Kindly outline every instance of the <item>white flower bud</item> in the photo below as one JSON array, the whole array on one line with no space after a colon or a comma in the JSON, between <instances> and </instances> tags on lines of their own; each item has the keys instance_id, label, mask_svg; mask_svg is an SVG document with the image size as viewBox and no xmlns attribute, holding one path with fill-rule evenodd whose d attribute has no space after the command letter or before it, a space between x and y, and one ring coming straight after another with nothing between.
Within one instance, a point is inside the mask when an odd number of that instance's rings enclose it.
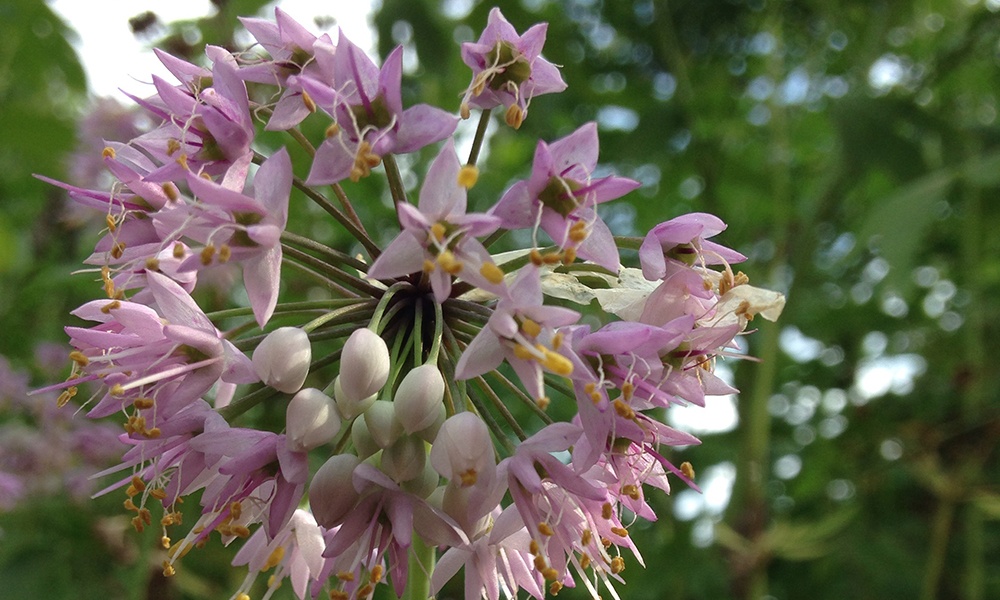
<instances>
[{"instance_id":1,"label":"white flower bud","mask_svg":"<svg viewBox=\"0 0 1000 600\"><path fill-rule=\"evenodd\" d=\"M334 381L334 397L341 416L344 420L349 420L365 412L377 398L377 394L373 394L363 399L350 399L344 392L340 384L340 377L338 376Z\"/></svg>"},{"instance_id":2,"label":"white flower bud","mask_svg":"<svg viewBox=\"0 0 1000 600\"><path fill-rule=\"evenodd\" d=\"M413 433L426 428L433 424L438 414L438 407L442 405L445 385L443 377L436 365L425 364L414 368L408 372L399 385L393 401L396 416L407 433Z\"/></svg>"},{"instance_id":3,"label":"white flower bud","mask_svg":"<svg viewBox=\"0 0 1000 600\"><path fill-rule=\"evenodd\" d=\"M381 457L381 470L398 484L421 476L426 462L426 455L425 442L416 436L404 435L389 447L384 450Z\"/></svg>"},{"instance_id":4,"label":"white flower bud","mask_svg":"<svg viewBox=\"0 0 1000 600\"><path fill-rule=\"evenodd\" d=\"M367 328L363 328L354 331L345 343L341 353L339 382L345 401L357 402L377 393L385 384L388 378L390 366L390 359L387 346L379 335Z\"/></svg>"},{"instance_id":5,"label":"white flower bud","mask_svg":"<svg viewBox=\"0 0 1000 600\"><path fill-rule=\"evenodd\" d=\"M306 332L300 328L283 327L273 331L264 338L253 352L252 361L255 372L265 384L279 391L287 393L295 393L301 388L308 374L311 357L311 346Z\"/></svg>"},{"instance_id":6,"label":"white flower bud","mask_svg":"<svg viewBox=\"0 0 1000 600\"><path fill-rule=\"evenodd\" d=\"M308 388L298 391L289 403L286 412L287 445L291 451L307 451L332 441L340 430L341 422L332 398L315 388Z\"/></svg>"},{"instance_id":7,"label":"white flower bud","mask_svg":"<svg viewBox=\"0 0 1000 600\"><path fill-rule=\"evenodd\" d=\"M380 450L370 433L364 418L358 418L353 421L351 433L351 437L354 447L360 458L365 459L373 455Z\"/></svg>"},{"instance_id":8,"label":"white flower bud","mask_svg":"<svg viewBox=\"0 0 1000 600\"><path fill-rule=\"evenodd\" d=\"M483 473L491 479L495 471L494 452L488 428L481 418L470 412L464 412L452 416L444 422L432 446L430 457L432 465L443 477L456 482L463 487L475 485Z\"/></svg>"},{"instance_id":9,"label":"white flower bud","mask_svg":"<svg viewBox=\"0 0 1000 600\"><path fill-rule=\"evenodd\" d=\"M408 481L403 482L400 487L406 491L418 497L426 499L437 490L440 478L439 474L435 471L428 460L425 460L423 470L419 476Z\"/></svg>"},{"instance_id":10,"label":"white flower bud","mask_svg":"<svg viewBox=\"0 0 1000 600\"><path fill-rule=\"evenodd\" d=\"M380 400L374 403L365 413L363 417L369 433L373 439L380 448L387 448L395 442L403 432L402 426L395 416L392 402Z\"/></svg>"},{"instance_id":11,"label":"white flower bud","mask_svg":"<svg viewBox=\"0 0 1000 600\"><path fill-rule=\"evenodd\" d=\"M429 443L433 443L437 436L443 423L447 417L446 410L443 402L438 406L437 415L434 421L427 427L417 432L417 435Z\"/></svg>"},{"instance_id":12,"label":"white flower bud","mask_svg":"<svg viewBox=\"0 0 1000 600\"><path fill-rule=\"evenodd\" d=\"M311 510L318 524L327 528L331 528L339 524L354 506L359 496L353 485L352 478L354 469L362 462L358 457L348 454L340 454L330 457L316 473L311 482L308 495Z\"/></svg>"}]
</instances>

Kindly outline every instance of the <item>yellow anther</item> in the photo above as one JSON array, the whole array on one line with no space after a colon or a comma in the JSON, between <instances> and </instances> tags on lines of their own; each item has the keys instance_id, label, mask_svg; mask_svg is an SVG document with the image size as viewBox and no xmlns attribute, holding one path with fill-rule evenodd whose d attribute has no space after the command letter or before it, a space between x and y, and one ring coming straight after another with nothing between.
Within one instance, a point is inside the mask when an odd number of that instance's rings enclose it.
<instances>
[{"instance_id":1,"label":"yellow anther","mask_svg":"<svg viewBox=\"0 0 1000 600\"><path fill-rule=\"evenodd\" d=\"M171 577L176 574L176 571L172 564L166 559L163 563L163 577Z\"/></svg>"},{"instance_id":2,"label":"yellow anther","mask_svg":"<svg viewBox=\"0 0 1000 600\"><path fill-rule=\"evenodd\" d=\"M542 260L544 264L553 265L558 263L562 261L562 253L558 252L550 252L542 255Z\"/></svg>"},{"instance_id":3,"label":"yellow anther","mask_svg":"<svg viewBox=\"0 0 1000 600\"><path fill-rule=\"evenodd\" d=\"M158 271L160 267L160 260L154 257L146 258L145 265L145 269L148 271Z\"/></svg>"},{"instance_id":4,"label":"yellow anther","mask_svg":"<svg viewBox=\"0 0 1000 600\"><path fill-rule=\"evenodd\" d=\"M471 189L476 184L479 174L478 168L474 165L464 165L460 170L457 179L457 184L466 189Z\"/></svg>"},{"instance_id":5,"label":"yellow anther","mask_svg":"<svg viewBox=\"0 0 1000 600\"><path fill-rule=\"evenodd\" d=\"M625 570L625 565L624 560L621 556L617 556L611 559L611 571L613 574L617 574Z\"/></svg>"},{"instance_id":6,"label":"yellow anther","mask_svg":"<svg viewBox=\"0 0 1000 600\"><path fill-rule=\"evenodd\" d=\"M115 300L101 307L101 312L105 314L109 314L111 310L115 309L120 308L121 304L118 300Z\"/></svg>"},{"instance_id":7,"label":"yellow anther","mask_svg":"<svg viewBox=\"0 0 1000 600\"><path fill-rule=\"evenodd\" d=\"M339 133L340 129L338 123L333 123L327 127L324 133L325 137L330 138L335 136Z\"/></svg>"},{"instance_id":8,"label":"yellow anther","mask_svg":"<svg viewBox=\"0 0 1000 600\"><path fill-rule=\"evenodd\" d=\"M267 570L276 566L282 562L285 554L285 548L282 546L278 546L270 554L262 570Z\"/></svg>"},{"instance_id":9,"label":"yellow anther","mask_svg":"<svg viewBox=\"0 0 1000 600\"><path fill-rule=\"evenodd\" d=\"M503 282L504 276L504 272L499 267L492 263L486 262L480 268L480 274L488 281L493 284L499 284Z\"/></svg>"},{"instance_id":10,"label":"yellow anther","mask_svg":"<svg viewBox=\"0 0 1000 600\"><path fill-rule=\"evenodd\" d=\"M538 532L545 536L550 536L554 535L554 531L548 523L543 522L538 524Z\"/></svg>"},{"instance_id":11,"label":"yellow anther","mask_svg":"<svg viewBox=\"0 0 1000 600\"><path fill-rule=\"evenodd\" d=\"M627 484L621 487L621 493L634 500L639 500L641 496L638 486L631 484Z\"/></svg>"},{"instance_id":12,"label":"yellow anther","mask_svg":"<svg viewBox=\"0 0 1000 600\"><path fill-rule=\"evenodd\" d=\"M547 409L551 402L550 397L544 396L536 399L536 405L543 410Z\"/></svg>"},{"instance_id":13,"label":"yellow anther","mask_svg":"<svg viewBox=\"0 0 1000 600\"><path fill-rule=\"evenodd\" d=\"M137 533L141 533L144 529L144 525L142 519L138 516L136 516L131 519L131 524Z\"/></svg>"},{"instance_id":14,"label":"yellow anther","mask_svg":"<svg viewBox=\"0 0 1000 600\"><path fill-rule=\"evenodd\" d=\"M561 332L557 332L553 337L551 343L553 350L557 350L561 347L563 340L563 335Z\"/></svg>"},{"instance_id":15,"label":"yellow anther","mask_svg":"<svg viewBox=\"0 0 1000 600\"><path fill-rule=\"evenodd\" d=\"M613 512L613 507L609 502L605 502L602 506L602 518L606 520L611 519Z\"/></svg>"},{"instance_id":16,"label":"yellow anther","mask_svg":"<svg viewBox=\"0 0 1000 600\"><path fill-rule=\"evenodd\" d=\"M541 266L544 262L543 258L540 252L536 249L532 249L529 254L529 257L532 263L537 266Z\"/></svg>"},{"instance_id":17,"label":"yellow anther","mask_svg":"<svg viewBox=\"0 0 1000 600\"><path fill-rule=\"evenodd\" d=\"M160 543L162 548L167 549L169 548L171 544L171 539L167 536L165 535L161 537Z\"/></svg>"},{"instance_id":18,"label":"yellow anther","mask_svg":"<svg viewBox=\"0 0 1000 600\"><path fill-rule=\"evenodd\" d=\"M545 360L542 365L557 375L568 376L573 372L573 365L568 359L560 354L546 350L545 353Z\"/></svg>"},{"instance_id":19,"label":"yellow anther","mask_svg":"<svg viewBox=\"0 0 1000 600\"><path fill-rule=\"evenodd\" d=\"M621 527L612 527L611 532L621 537L628 537L628 531Z\"/></svg>"},{"instance_id":20,"label":"yellow anther","mask_svg":"<svg viewBox=\"0 0 1000 600\"><path fill-rule=\"evenodd\" d=\"M154 399L146 397L142 397L140 398L136 398L133 402L133 406L140 410L152 408L154 405Z\"/></svg>"},{"instance_id":21,"label":"yellow anther","mask_svg":"<svg viewBox=\"0 0 1000 600\"><path fill-rule=\"evenodd\" d=\"M372 570L370 574L369 581L373 584L381 581L384 573L383 567L380 565L375 565Z\"/></svg>"},{"instance_id":22,"label":"yellow anther","mask_svg":"<svg viewBox=\"0 0 1000 600\"><path fill-rule=\"evenodd\" d=\"M580 566L582 570L586 570L590 566L591 560L587 553L582 553L580 557Z\"/></svg>"},{"instance_id":23,"label":"yellow anther","mask_svg":"<svg viewBox=\"0 0 1000 600\"><path fill-rule=\"evenodd\" d=\"M523 360L530 360L535 358L535 354L528 348L520 344L518 344L513 347L513 352L516 358Z\"/></svg>"},{"instance_id":24,"label":"yellow anther","mask_svg":"<svg viewBox=\"0 0 1000 600\"><path fill-rule=\"evenodd\" d=\"M349 594L341 590L331 590L329 593L329 600L349 600Z\"/></svg>"},{"instance_id":25,"label":"yellow anther","mask_svg":"<svg viewBox=\"0 0 1000 600\"><path fill-rule=\"evenodd\" d=\"M236 598L236 600L251 600L251 598L248 594L244 593L240 593Z\"/></svg>"},{"instance_id":26,"label":"yellow anther","mask_svg":"<svg viewBox=\"0 0 1000 600\"><path fill-rule=\"evenodd\" d=\"M604 537L601 537L601 541L600 539L602 545L605 549L609 548L612 544L612 542L608 539Z\"/></svg>"},{"instance_id":27,"label":"yellow anther","mask_svg":"<svg viewBox=\"0 0 1000 600\"><path fill-rule=\"evenodd\" d=\"M631 420L635 417L635 413L633 409L620 398L614 400L613 405L616 413L623 418Z\"/></svg>"},{"instance_id":28,"label":"yellow anther","mask_svg":"<svg viewBox=\"0 0 1000 600\"><path fill-rule=\"evenodd\" d=\"M102 157L106 159L116 159L116 151L112 147L108 146L102 150Z\"/></svg>"},{"instance_id":29,"label":"yellow anther","mask_svg":"<svg viewBox=\"0 0 1000 600\"><path fill-rule=\"evenodd\" d=\"M151 439L156 439L160 437L162 433L159 427L154 427L151 429L144 432L146 436Z\"/></svg>"},{"instance_id":30,"label":"yellow anther","mask_svg":"<svg viewBox=\"0 0 1000 600\"><path fill-rule=\"evenodd\" d=\"M435 269L435 264L433 261L425 259L423 263L423 266L422 270L426 273L432 273Z\"/></svg>"},{"instance_id":31,"label":"yellow anther","mask_svg":"<svg viewBox=\"0 0 1000 600\"><path fill-rule=\"evenodd\" d=\"M446 235L446 229L445 225L439 222L435 222L430 229L432 235L437 242L444 242Z\"/></svg>"},{"instance_id":32,"label":"yellow anther","mask_svg":"<svg viewBox=\"0 0 1000 600\"><path fill-rule=\"evenodd\" d=\"M123 242L116 242L112 247L110 252L112 257L116 259L121 258L127 245Z\"/></svg>"},{"instance_id":33,"label":"yellow anther","mask_svg":"<svg viewBox=\"0 0 1000 600\"><path fill-rule=\"evenodd\" d=\"M230 504L230 515L229 515L231 519L238 520L242 515L242 506L240 502L235 501Z\"/></svg>"},{"instance_id":34,"label":"yellow anther","mask_svg":"<svg viewBox=\"0 0 1000 600\"><path fill-rule=\"evenodd\" d=\"M356 598L360 599L368 597L374 590L374 586L369 583L364 586L357 591Z\"/></svg>"},{"instance_id":35,"label":"yellow anther","mask_svg":"<svg viewBox=\"0 0 1000 600\"><path fill-rule=\"evenodd\" d=\"M167 182L161 186L164 193L171 202L177 201L180 197L179 191L176 185L172 182Z\"/></svg>"},{"instance_id":36,"label":"yellow anther","mask_svg":"<svg viewBox=\"0 0 1000 600\"><path fill-rule=\"evenodd\" d=\"M214 256L215 252L215 248L213 244L209 244L200 252L201 262L204 265L210 265Z\"/></svg>"},{"instance_id":37,"label":"yellow anther","mask_svg":"<svg viewBox=\"0 0 1000 600\"><path fill-rule=\"evenodd\" d=\"M349 582L354 581L355 577L353 573L349 572L338 572L336 576L340 581Z\"/></svg>"},{"instance_id":38,"label":"yellow anther","mask_svg":"<svg viewBox=\"0 0 1000 600\"><path fill-rule=\"evenodd\" d=\"M534 565L538 571L543 571L548 567L547 563L543 557L539 555L535 556L533 561Z\"/></svg>"},{"instance_id":39,"label":"yellow anther","mask_svg":"<svg viewBox=\"0 0 1000 600\"><path fill-rule=\"evenodd\" d=\"M108 214L106 217L106 224L110 232L115 232L117 229L117 223L115 219L112 215Z\"/></svg>"},{"instance_id":40,"label":"yellow anther","mask_svg":"<svg viewBox=\"0 0 1000 600\"><path fill-rule=\"evenodd\" d=\"M680 465L680 469L683 475L689 479L695 479L695 471L692 466L690 462L685 461Z\"/></svg>"},{"instance_id":41,"label":"yellow anther","mask_svg":"<svg viewBox=\"0 0 1000 600\"><path fill-rule=\"evenodd\" d=\"M86 367L89 363L89 358L82 352L78 350L74 350L70 352L69 357L72 361L76 363L81 367Z\"/></svg>"},{"instance_id":42,"label":"yellow anther","mask_svg":"<svg viewBox=\"0 0 1000 600\"><path fill-rule=\"evenodd\" d=\"M140 508L138 516L142 519L142 522L146 525L150 525L152 522L151 513L148 509L144 508Z\"/></svg>"},{"instance_id":43,"label":"yellow anther","mask_svg":"<svg viewBox=\"0 0 1000 600\"><path fill-rule=\"evenodd\" d=\"M558 573L555 569L550 567L550 568L546 569L541 572L544 579L549 581L553 581L558 579Z\"/></svg>"},{"instance_id":44,"label":"yellow anther","mask_svg":"<svg viewBox=\"0 0 1000 600\"><path fill-rule=\"evenodd\" d=\"M71 399L77 394L78 390L77 386L71 386L62 392L57 399L57 407L61 408L66 405L69 401Z\"/></svg>"},{"instance_id":45,"label":"yellow anther","mask_svg":"<svg viewBox=\"0 0 1000 600\"><path fill-rule=\"evenodd\" d=\"M581 544L584 546L588 546L591 542L593 538L593 535L590 529L586 529L582 532L581 539Z\"/></svg>"},{"instance_id":46,"label":"yellow anther","mask_svg":"<svg viewBox=\"0 0 1000 600\"><path fill-rule=\"evenodd\" d=\"M505 122L511 127L518 130L523 121L524 115L523 111L516 104L512 104L507 110L505 114Z\"/></svg>"},{"instance_id":47,"label":"yellow anther","mask_svg":"<svg viewBox=\"0 0 1000 600\"><path fill-rule=\"evenodd\" d=\"M310 113L316 112L317 108L316 104L308 93L304 89L302 92L302 99L303 103Z\"/></svg>"},{"instance_id":48,"label":"yellow anther","mask_svg":"<svg viewBox=\"0 0 1000 600\"><path fill-rule=\"evenodd\" d=\"M463 120L468 119L471 115L471 111L467 102L463 102L460 107L460 115Z\"/></svg>"},{"instance_id":49,"label":"yellow anther","mask_svg":"<svg viewBox=\"0 0 1000 600\"><path fill-rule=\"evenodd\" d=\"M562 262L565 266L573 263L576 259L576 250L573 248L567 248L563 253Z\"/></svg>"},{"instance_id":50,"label":"yellow anther","mask_svg":"<svg viewBox=\"0 0 1000 600\"><path fill-rule=\"evenodd\" d=\"M150 495L157 500L161 500L165 499L167 495L165 491L161 488L157 488L150 491Z\"/></svg>"},{"instance_id":51,"label":"yellow anther","mask_svg":"<svg viewBox=\"0 0 1000 600\"><path fill-rule=\"evenodd\" d=\"M115 384L110 388L109 393L110 395L118 397L122 396L125 392L121 384Z\"/></svg>"},{"instance_id":52,"label":"yellow anther","mask_svg":"<svg viewBox=\"0 0 1000 600\"><path fill-rule=\"evenodd\" d=\"M558 581L553 581L549 587L549 594L556 597L563 587L563 584Z\"/></svg>"},{"instance_id":53,"label":"yellow anther","mask_svg":"<svg viewBox=\"0 0 1000 600\"><path fill-rule=\"evenodd\" d=\"M138 511L138 507L133 502L132 498L127 498L123 503L123 508L129 511Z\"/></svg>"},{"instance_id":54,"label":"yellow anther","mask_svg":"<svg viewBox=\"0 0 1000 600\"><path fill-rule=\"evenodd\" d=\"M175 243L172 250L172 256L176 259L180 259L184 257L185 253L185 248L183 244L179 243Z\"/></svg>"},{"instance_id":55,"label":"yellow anther","mask_svg":"<svg viewBox=\"0 0 1000 600\"><path fill-rule=\"evenodd\" d=\"M175 139L170 139L167 143L167 155L171 156L175 153L180 150L181 146L179 140Z\"/></svg>"},{"instance_id":56,"label":"yellow anther","mask_svg":"<svg viewBox=\"0 0 1000 600\"><path fill-rule=\"evenodd\" d=\"M137 475L132 477L131 481L131 485L139 492L143 492L146 488L146 484Z\"/></svg>"},{"instance_id":57,"label":"yellow anther","mask_svg":"<svg viewBox=\"0 0 1000 600\"><path fill-rule=\"evenodd\" d=\"M275 589L281 586L281 582L277 580L276 576L272 574L268 577L267 584L268 589Z\"/></svg>"},{"instance_id":58,"label":"yellow anther","mask_svg":"<svg viewBox=\"0 0 1000 600\"><path fill-rule=\"evenodd\" d=\"M537 542L533 539L531 539L529 545L529 553L534 556L539 554L539 548Z\"/></svg>"},{"instance_id":59,"label":"yellow anther","mask_svg":"<svg viewBox=\"0 0 1000 600\"><path fill-rule=\"evenodd\" d=\"M541 332L541 327L538 323L534 321L529 318L523 318L520 327L523 332L532 337L537 337Z\"/></svg>"},{"instance_id":60,"label":"yellow anther","mask_svg":"<svg viewBox=\"0 0 1000 600\"><path fill-rule=\"evenodd\" d=\"M174 522L171 514L168 513L162 517L160 522L161 526L166 527L173 526Z\"/></svg>"},{"instance_id":61,"label":"yellow anther","mask_svg":"<svg viewBox=\"0 0 1000 600\"><path fill-rule=\"evenodd\" d=\"M188 159L187 155L182 153L177 157L176 161L185 171L190 170L188 163Z\"/></svg>"},{"instance_id":62,"label":"yellow anther","mask_svg":"<svg viewBox=\"0 0 1000 600\"><path fill-rule=\"evenodd\" d=\"M231 257L231 248L227 244L223 244L219 249L218 258L219 263L226 263Z\"/></svg>"},{"instance_id":63,"label":"yellow anther","mask_svg":"<svg viewBox=\"0 0 1000 600\"><path fill-rule=\"evenodd\" d=\"M630 400L633 395L635 388L634 384L628 381L626 381L621 387L622 397L626 400Z\"/></svg>"},{"instance_id":64,"label":"yellow anther","mask_svg":"<svg viewBox=\"0 0 1000 600\"><path fill-rule=\"evenodd\" d=\"M471 468L461 473L460 474L460 481L461 487L468 487L473 485L477 482L478 474L476 470Z\"/></svg>"},{"instance_id":65,"label":"yellow anther","mask_svg":"<svg viewBox=\"0 0 1000 600\"><path fill-rule=\"evenodd\" d=\"M446 272L453 275L456 275L461 272L463 266L461 262L457 260L452 252L448 250L443 250L437 257L437 261Z\"/></svg>"}]
</instances>

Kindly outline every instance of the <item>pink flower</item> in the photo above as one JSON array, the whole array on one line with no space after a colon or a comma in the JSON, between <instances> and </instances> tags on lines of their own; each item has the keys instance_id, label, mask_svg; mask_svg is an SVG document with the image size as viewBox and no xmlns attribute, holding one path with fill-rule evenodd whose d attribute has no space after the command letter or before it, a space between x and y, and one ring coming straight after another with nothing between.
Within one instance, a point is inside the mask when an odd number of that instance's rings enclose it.
<instances>
[{"instance_id":1,"label":"pink flower","mask_svg":"<svg viewBox=\"0 0 1000 600\"><path fill-rule=\"evenodd\" d=\"M500 292L503 274L493 262L487 250L474 238L489 235L499 227L500 220L492 216L476 213L466 214L466 189L458 184L460 166L452 140L448 140L431 166L421 189L417 208L407 204L396 205L403 230L386 248L374 262L368 272L369 277L379 279L398 277L422 271L428 274L436 300L441 303L450 296L453 275L482 288L496 292Z\"/></svg>"},{"instance_id":2,"label":"pink flower","mask_svg":"<svg viewBox=\"0 0 1000 600\"><path fill-rule=\"evenodd\" d=\"M737 252L705 239L716 235L726 229L726 224L713 215L702 213L692 213L669 220L654 227L646 236L640 248L639 254L644 276L651 281L664 278L668 260L681 262L686 265L730 264L745 261L746 257Z\"/></svg>"},{"instance_id":3,"label":"pink flower","mask_svg":"<svg viewBox=\"0 0 1000 600\"><path fill-rule=\"evenodd\" d=\"M509 229L532 228L537 222L561 249L572 250L569 263L575 254L592 261L616 273L620 265L617 249L611 232L596 211L596 205L620 197L640 186L638 181L612 175L600 178L593 177L598 157L597 123L590 122L566 137L549 144L540 140L537 146L530 178L516 183L508 190L489 213L501 218L502 226Z\"/></svg>"},{"instance_id":4,"label":"pink flower","mask_svg":"<svg viewBox=\"0 0 1000 600\"><path fill-rule=\"evenodd\" d=\"M528 105L534 96L562 91L567 87L555 65L539 56L546 38L547 24L538 24L531 27L522 35L518 35L513 27L504 17L498 8L493 8L490 12L487 25L477 42L462 43L462 60L473 70L473 79L463 97L462 106L463 116L468 116L468 105L486 109L502 105L507 107L506 122L517 129L527 114Z\"/></svg>"}]
</instances>

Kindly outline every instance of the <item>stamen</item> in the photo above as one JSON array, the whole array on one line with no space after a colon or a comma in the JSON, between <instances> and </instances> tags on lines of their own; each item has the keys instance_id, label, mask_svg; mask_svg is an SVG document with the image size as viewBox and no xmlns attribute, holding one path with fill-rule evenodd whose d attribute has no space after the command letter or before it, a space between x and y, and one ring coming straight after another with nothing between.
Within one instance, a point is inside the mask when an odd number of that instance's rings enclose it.
<instances>
[{"instance_id":1,"label":"stamen","mask_svg":"<svg viewBox=\"0 0 1000 600\"><path fill-rule=\"evenodd\" d=\"M301 91L303 103L310 113L316 113L317 107L315 103L309 94L305 90Z\"/></svg>"},{"instance_id":2,"label":"stamen","mask_svg":"<svg viewBox=\"0 0 1000 600\"><path fill-rule=\"evenodd\" d=\"M688 478L693 480L695 477L695 471L692 466L690 462L685 461L679 466L680 470L684 476Z\"/></svg>"},{"instance_id":3,"label":"stamen","mask_svg":"<svg viewBox=\"0 0 1000 600\"><path fill-rule=\"evenodd\" d=\"M116 159L116 152L112 147L108 146L102 150L102 157L106 159Z\"/></svg>"},{"instance_id":4,"label":"stamen","mask_svg":"<svg viewBox=\"0 0 1000 600\"><path fill-rule=\"evenodd\" d=\"M478 168L474 165L464 165L460 170L457 179L459 185L466 189L471 189L477 182L479 174Z\"/></svg>"},{"instance_id":5,"label":"stamen","mask_svg":"<svg viewBox=\"0 0 1000 600\"><path fill-rule=\"evenodd\" d=\"M504 276L504 271L494 264L487 262L480 267L480 274L492 284L499 284L503 282Z\"/></svg>"}]
</instances>

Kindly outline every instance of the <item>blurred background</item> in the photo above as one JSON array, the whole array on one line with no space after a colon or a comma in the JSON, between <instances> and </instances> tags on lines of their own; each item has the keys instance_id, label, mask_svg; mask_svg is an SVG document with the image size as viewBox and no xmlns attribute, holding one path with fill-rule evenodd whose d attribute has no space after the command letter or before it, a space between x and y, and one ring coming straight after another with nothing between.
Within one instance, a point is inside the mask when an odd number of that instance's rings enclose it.
<instances>
[{"instance_id":1,"label":"blurred background","mask_svg":"<svg viewBox=\"0 0 1000 600\"><path fill-rule=\"evenodd\" d=\"M781 290L789 299L780 323L753 322L760 330L745 340L758 361L719 362L742 393L676 412L671 422L702 437L703 445L679 450L671 458L692 462L704 494L681 488L654 499L660 521L631 528L648 568L630 562L621 594L626 599L699 598L1000 598L1000 495L997 448L1000 437L1000 203L1000 0L505 0L500 7L519 32L542 20L549 23L545 57L561 66L567 92L535 98L520 132L494 122L470 205L475 211L488 209L511 181L526 176L537 139L553 140L594 119L600 126L602 167L644 182L643 189L605 207L604 217L617 235L640 235L662 220L691 211L714 212L730 225L719 240L750 257L741 268L755 285ZM90 252L104 221L67 202L62 191L32 178L34 172L88 187L107 185L99 157L103 139L126 140L152 125L125 96L95 82L116 79L140 96L148 74L123 70L138 48L158 47L197 63L207 42L241 50L252 42L235 16L273 16L273 5L259 0L194 1L191 14L176 16L162 2L132 3L119 19L89 3L4 0L0 3L0 589L11 598L203 599L229 597L245 573L227 566L233 551L210 545L168 581L159 576L158 534L132 532L118 495L88 500L102 484L87 477L117 459L116 423L94 423L55 406L52 395L26 396L26 391L67 376L66 313L101 292L92 274L70 275ZM454 111L470 78L456 45L477 38L492 4L470 0L377 0L372 4L339 1L282 6L315 32L333 30L346 14L365 31L347 31L382 57L398 44L405 46L404 105L420 100ZM366 222L384 222L384 239L392 238L390 204L377 176L347 188ZM347 237L300 204L295 229L354 252ZM407 184L415 190L434 148L401 159ZM77 49L123 31L125 42L106 45L83 67ZM316 293L292 280L282 292L283 302ZM221 285L199 300L209 306L229 303ZM325 122L306 121L306 133L318 138ZM475 121L462 124L459 140L470 140ZM438 599L461 597L461 586L450 586ZM286 143L274 135L260 139L264 147Z\"/></svg>"}]
</instances>

